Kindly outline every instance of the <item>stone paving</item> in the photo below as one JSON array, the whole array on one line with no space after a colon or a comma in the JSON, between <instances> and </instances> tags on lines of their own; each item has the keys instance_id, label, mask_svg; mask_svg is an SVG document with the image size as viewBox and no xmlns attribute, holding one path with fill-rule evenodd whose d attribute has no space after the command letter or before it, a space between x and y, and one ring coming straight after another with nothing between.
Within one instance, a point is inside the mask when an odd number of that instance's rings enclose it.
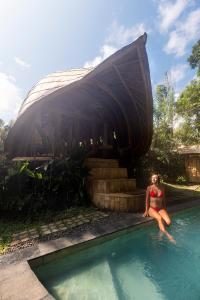
<instances>
[{"instance_id":1,"label":"stone paving","mask_svg":"<svg viewBox=\"0 0 200 300\"><path fill-rule=\"evenodd\" d=\"M109 216L109 214L104 212L99 211L96 211L92 212L88 212L79 214L79 215L66 218L53 223L46 224L38 227L39 228L24 231L13 234L12 239L10 246L11 247L18 245L19 243L23 243L29 241L29 240L38 239L46 236L53 233L60 232L88 223L92 223L92 222Z\"/></svg>"}]
</instances>

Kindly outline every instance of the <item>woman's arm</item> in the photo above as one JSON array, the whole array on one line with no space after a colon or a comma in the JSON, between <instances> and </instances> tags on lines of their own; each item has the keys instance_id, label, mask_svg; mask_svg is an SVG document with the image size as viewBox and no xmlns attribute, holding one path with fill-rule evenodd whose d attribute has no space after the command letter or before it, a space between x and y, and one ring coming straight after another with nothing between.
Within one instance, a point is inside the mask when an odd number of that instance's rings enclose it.
<instances>
[{"instance_id":1,"label":"woman's arm","mask_svg":"<svg viewBox=\"0 0 200 300\"><path fill-rule=\"evenodd\" d=\"M143 215L144 217L147 216L148 216L149 204L149 187L147 187L146 194L145 207L145 211Z\"/></svg>"}]
</instances>

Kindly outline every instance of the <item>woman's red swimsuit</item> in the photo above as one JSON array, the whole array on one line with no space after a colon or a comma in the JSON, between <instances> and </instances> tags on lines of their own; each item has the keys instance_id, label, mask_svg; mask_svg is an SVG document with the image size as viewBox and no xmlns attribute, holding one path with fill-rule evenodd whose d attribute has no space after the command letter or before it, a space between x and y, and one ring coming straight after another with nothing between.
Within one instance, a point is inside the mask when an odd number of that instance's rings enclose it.
<instances>
[{"instance_id":1,"label":"woman's red swimsuit","mask_svg":"<svg viewBox=\"0 0 200 300\"><path fill-rule=\"evenodd\" d=\"M162 191L160 193L158 197L158 193L152 190L152 191L149 192L150 197L155 198L162 198L164 194ZM152 208L156 211L159 212L161 209L162 208L156 207L150 207Z\"/></svg>"},{"instance_id":2,"label":"woman's red swimsuit","mask_svg":"<svg viewBox=\"0 0 200 300\"><path fill-rule=\"evenodd\" d=\"M151 191L149 192L151 193L149 193L151 197L158 198L164 197L163 196L163 192L161 191L158 197L158 193L153 190Z\"/></svg>"}]
</instances>

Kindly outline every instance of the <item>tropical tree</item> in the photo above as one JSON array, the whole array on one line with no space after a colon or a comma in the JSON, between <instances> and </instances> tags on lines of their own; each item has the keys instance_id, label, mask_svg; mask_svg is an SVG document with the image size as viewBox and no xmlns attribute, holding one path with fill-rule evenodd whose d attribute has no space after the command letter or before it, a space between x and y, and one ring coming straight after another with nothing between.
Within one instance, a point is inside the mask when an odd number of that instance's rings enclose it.
<instances>
[{"instance_id":1,"label":"tropical tree","mask_svg":"<svg viewBox=\"0 0 200 300\"><path fill-rule=\"evenodd\" d=\"M189 56L188 61L192 69L197 68L197 75L200 76L200 41L199 39L195 45L194 45L192 50L192 54Z\"/></svg>"},{"instance_id":2,"label":"tropical tree","mask_svg":"<svg viewBox=\"0 0 200 300\"><path fill-rule=\"evenodd\" d=\"M196 144L200 144L200 40L193 46L192 53L188 59L190 65L192 69L197 68L197 78L191 81L189 85L185 88L178 99L176 103L176 112L182 120L182 122L177 131L176 136L180 143L187 145Z\"/></svg>"},{"instance_id":3,"label":"tropical tree","mask_svg":"<svg viewBox=\"0 0 200 300\"><path fill-rule=\"evenodd\" d=\"M181 94L176 103L176 110L177 114L183 119L181 126L177 129L176 136L180 142L187 145L199 143L200 141L200 79L196 79L191 81L191 82L185 89Z\"/></svg>"},{"instance_id":4,"label":"tropical tree","mask_svg":"<svg viewBox=\"0 0 200 300\"><path fill-rule=\"evenodd\" d=\"M173 181L177 179L180 174L184 176L184 164L182 158L178 155L176 151L177 145L177 141L174 135L174 116L175 112L174 107L175 107L174 96L174 90L166 75L165 83L157 86L154 101L154 131L152 143L151 148L148 154L145 167L150 171L154 171L161 173L164 179Z\"/></svg>"},{"instance_id":5,"label":"tropical tree","mask_svg":"<svg viewBox=\"0 0 200 300\"><path fill-rule=\"evenodd\" d=\"M4 151L3 150L3 146L4 134L4 122L1 118L0 120L0 152Z\"/></svg>"},{"instance_id":6,"label":"tropical tree","mask_svg":"<svg viewBox=\"0 0 200 300\"><path fill-rule=\"evenodd\" d=\"M8 133L9 130L12 125L13 121L9 121L11 122L9 124L5 124L5 123L1 118L0 121L0 152L1 154L4 150L4 142Z\"/></svg>"},{"instance_id":7,"label":"tropical tree","mask_svg":"<svg viewBox=\"0 0 200 300\"><path fill-rule=\"evenodd\" d=\"M171 84L169 83L167 75L166 74L166 79L164 84L160 85L157 86L154 101L154 133L152 145L152 149L160 149L161 152L171 151L174 147L173 136L174 111L174 90Z\"/></svg>"}]
</instances>

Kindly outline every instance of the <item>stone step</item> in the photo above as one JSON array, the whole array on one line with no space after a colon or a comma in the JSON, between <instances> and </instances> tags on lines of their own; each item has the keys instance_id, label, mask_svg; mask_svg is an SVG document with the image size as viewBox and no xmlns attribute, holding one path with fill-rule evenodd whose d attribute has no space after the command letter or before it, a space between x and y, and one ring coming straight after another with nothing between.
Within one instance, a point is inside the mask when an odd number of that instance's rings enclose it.
<instances>
[{"instance_id":1,"label":"stone step","mask_svg":"<svg viewBox=\"0 0 200 300\"><path fill-rule=\"evenodd\" d=\"M90 184L92 193L117 193L122 192L126 193L127 192L131 192L135 190L136 186L136 180L134 179L125 178L121 178L119 179L95 179L91 180Z\"/></svg>"},{"instance_id":2,"label":"stone step","mask_svg":"<svg viewBox=\"0 0 200 300\"><path fill-rule=\"evenodd\" d=\"M118 212L140 212L144 210L145 204L145 191L143 190L136 189L135 191L128 194L124 193L112 193L108 194L102 193L94 193L93 196L93 201L95 205L99 208Z\"/></svg>"},{"instance_id":3,"label":"stone step","mask_svg":"<svg viewBox=\"0 0 200 300\"><path fill-rule=\"evenodd\" d=\"M90 170L90 174L93 179L111 179L128 178L127 169L125 168L112 168L108 167L110 168L93 168Z\"/></svg>"},{"instance_id":4,"label":"stone step","mask_svg":"<svg viewBox=\"0 0 200 300\"><path fill-rule=\"evenodd\" d=\"M92 254L92 259L87 256L84 260L85 265L91 266L85 269L87 270L74 273L73 276L69 276L64 282L62 288L58 285L54 287L54 293L56 294L56 298L59 299L65 298L66 299L108 299L110 300L119 299L115 285L114 281L111 267L109 259L106 257L101 259L101 263L98 264L96 263L91 264L91 260L95 262L96 256L95 250ZM51 268L50 278L54 276L55 271ZM81 258L77 258L82 265ZM48 297L48 299L56 299L51 297L52 298ZM71 265L73 267L73 261Z\"/></svg>"},{"instance_id":5,"label":"stone step","mask_svg":"<svg viewBox=\"0 0 200 300\"><path fill-rule=\"evenodd\" d=\"M119 166L119 164L117 160L113 159L109 159L93 158L87 158L84 163L88 168L118 168Z\"/></svg>"}]
</instances>

